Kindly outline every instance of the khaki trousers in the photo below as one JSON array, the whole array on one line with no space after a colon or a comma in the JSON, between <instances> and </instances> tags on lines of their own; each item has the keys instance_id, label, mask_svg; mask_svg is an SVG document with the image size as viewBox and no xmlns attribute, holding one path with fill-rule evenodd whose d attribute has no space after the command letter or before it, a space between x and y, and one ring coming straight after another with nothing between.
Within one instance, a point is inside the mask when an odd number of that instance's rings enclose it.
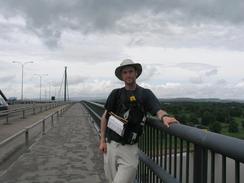
<instances>
[{"instance_id":1,"label":"khaki trousers","mask_svg":"<svg viewBox=\"0 0 244 183\"><path fill-rule=\"evenodd\" d=\"M128 144L122 145L114 141L109 142L111 143L107 143L107 152L104 156L104 164L105 174L109 182L110 183L133 183L135 179L137 171L138 161L139 161L138 156L138 146L137 144L131 145L126 145Z\"/></svg>"}]
</instances>

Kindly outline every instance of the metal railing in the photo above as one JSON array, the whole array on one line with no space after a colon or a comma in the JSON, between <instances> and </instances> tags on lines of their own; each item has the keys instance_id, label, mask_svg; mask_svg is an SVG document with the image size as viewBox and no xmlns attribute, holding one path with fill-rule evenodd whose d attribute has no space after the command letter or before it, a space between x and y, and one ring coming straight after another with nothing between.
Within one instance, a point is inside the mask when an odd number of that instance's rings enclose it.
<instances>
[{"instance_id":1,"label":"metal railing","mask_svg":"<svg viewBox=\"0 0 244 183\"><path fill-rule=\"evenodd\" d=\"M6 120L5 124L8 124L9 122L9 118L12 117L16 116L16 114L20 115L20 117L24 118L26 117L28 112L34 115L41 112L46 111L53 108L66 104L62 102L58 103L50 103L38 105L34 105L26 107L21 107L16 109L12 109L1 111L0 112L0 119L5 118L6 118Z\"/></svg>"},{"instance_id":2,"label":"metal railing","mask_svg":"<svg viewBox=\"0 0 244 183\"><path fill-rule=\"evenodd\" d=\"M67 104L61 108L29 126L20 131L4 140L0 142L0 165L2 164L12 156L18 152L18 150L29 147L29 146L35 139L41 135L43 135L50 129L54 126L54 122L56 117L56 122L59 118L72 104L70 103L71 104Z\"/></svg>"},{"instance_id":3,"label":"metal railing","mask_svg":"<svg viewBox=\"0 0 244 183\"><path fill-rule=\"evenodd\" d=\"M64 100L53 100L55 101L49 100L41 100L43 101L37 100L10 100L12 99L8 100L7 101L9 105L22 104L34 104L47 103L51 103L60 102Z\"/></svg>"},{"instance_id":4,"label":"metal railing","mask_svg":"<svg viewBox=\"0 0 244 183\"><path fill-rule=\"evenodd\" d=\"M137 182L145 183L152 182L162 182L207 183L207 182L211 183L218 182L227 183L231 182L236 183L244 182L244 141L239 139L222 135L188 126L181 124L173 124L168 128L163 125L162 122L155 118L149 117L146 122L144 132L139 141L139 146L140 150L139 155L140 162L138 167ZM104 110L103 105L91 102L86 102L82 102L89 112L95 122L95 126L99 129L101 115Z\"/></svg>"}]
</instances>

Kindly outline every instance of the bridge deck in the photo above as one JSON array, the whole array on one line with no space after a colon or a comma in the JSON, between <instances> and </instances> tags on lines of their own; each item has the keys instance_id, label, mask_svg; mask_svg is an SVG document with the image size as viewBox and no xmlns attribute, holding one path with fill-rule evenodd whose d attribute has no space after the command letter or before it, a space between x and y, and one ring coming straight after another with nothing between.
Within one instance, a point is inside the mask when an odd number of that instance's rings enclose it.
<instances>
[{"instance_id":1,"label":"bridge deck","mask_svg":"<svg viewBox=\"0 0 244 183\"><path fill-rule=\"evenodd\" d=\"M49 131L41 138L25 153L16 161L8 169L0 178L1 183L10 183L16 182L20 183L33 182L48 182L67 183L94 182L98 183L106 182L104 177L102 156L98 150L98 143L96 135L88 121L87 114L82 105L78 103L70 108L60 119L57 125Z\"/></svg>"}]
</instances>

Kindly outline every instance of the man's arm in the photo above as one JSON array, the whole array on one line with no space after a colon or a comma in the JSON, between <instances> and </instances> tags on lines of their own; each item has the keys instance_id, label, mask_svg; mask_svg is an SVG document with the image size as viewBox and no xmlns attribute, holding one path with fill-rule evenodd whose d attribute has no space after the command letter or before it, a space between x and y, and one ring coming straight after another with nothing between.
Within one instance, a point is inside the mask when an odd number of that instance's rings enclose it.
<instances>
[{"instance_id":1,"label":"man's arm","mask_svg":"<svg viewBox=\"0 0 244 183\"><path fill-rule=\"evenodd\" d=\"M168 127L169 127L169 125L173 123L178 122L175 118L168 115L167 112L161 109L157 112L157 116L164 124L165 125Z\"/></svg>"},{"instance_id":2,"label":"man's arm","mask_svg":"<svg viewBox=\"0 0 244 183\"><path fill-rule=\"evenodd\" d=\"M101 131L100 135L101 135L99 148L101 152L106 153L107 151L107 146L105 136L105 134L107 126L107 121L106 117L107 111L106 109L102 116L100 125L101 129Z\"/></svg>"}]
</instances>

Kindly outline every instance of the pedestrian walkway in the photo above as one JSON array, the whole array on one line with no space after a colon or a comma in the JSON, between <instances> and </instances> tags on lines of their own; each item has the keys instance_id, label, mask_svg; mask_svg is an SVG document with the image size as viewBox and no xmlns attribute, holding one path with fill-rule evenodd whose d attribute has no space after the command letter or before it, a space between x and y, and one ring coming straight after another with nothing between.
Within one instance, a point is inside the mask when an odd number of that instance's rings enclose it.
<instances>
[{"instance_id":1,"label":"pedestrian walkway","mask_svg":"<svg viewBox=\"0 0 244 183\"><path fill-rule=\"evenodd\" d=\"M77 103L70 108L60 119L56 126L50 130L41 138L25 153L14 163L6 171L0 178L0 183L79 183L102 183L106 182L103 170L103 163L102 156L98 149L98 142L94 131L88 121L88 117L86 111L80 103Z\"/></svg>"}]
</instances>

